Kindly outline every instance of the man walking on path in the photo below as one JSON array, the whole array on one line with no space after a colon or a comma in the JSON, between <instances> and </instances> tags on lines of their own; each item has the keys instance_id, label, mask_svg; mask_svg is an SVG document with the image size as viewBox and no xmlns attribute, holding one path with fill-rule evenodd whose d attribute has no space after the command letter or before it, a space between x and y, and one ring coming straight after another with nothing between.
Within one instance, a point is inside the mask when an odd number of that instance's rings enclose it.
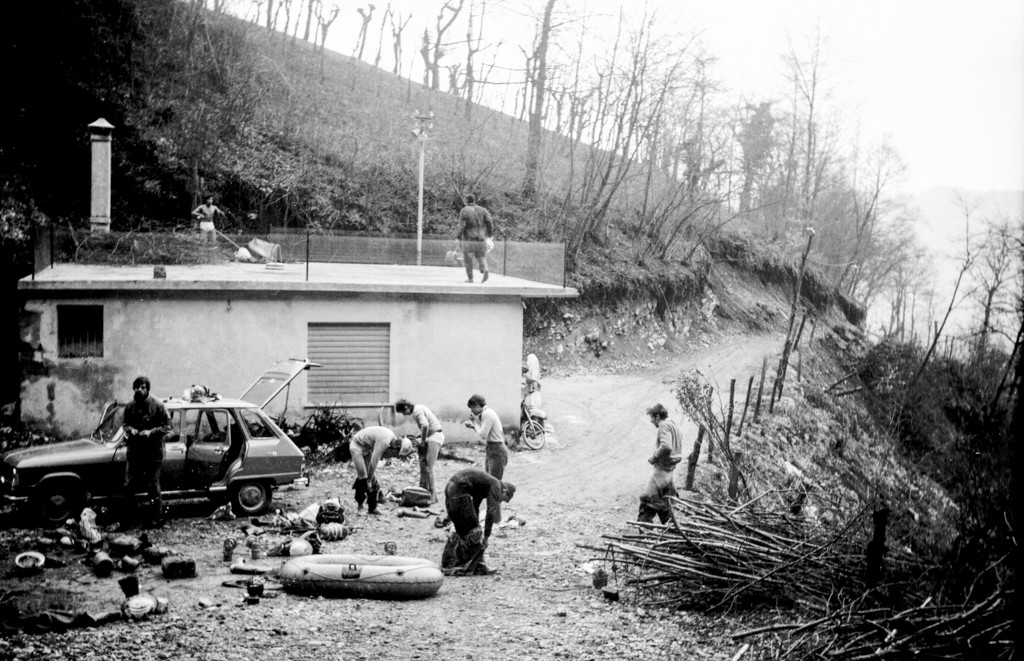
<instances>
[{"instance_id":1,"label":"man walking on path","mask_svg":"<svg viewBox=\"0 0 1024 661\"><path fill-rule=\"evenodd\" d=\"M434 467L438 455L445 439L441 425L436 417L429 408L421 404L414 404L406 399L399 399L395 404L395 411L407 416L411 415L419 428L421 434L417 448L419 457L420 475L420 488L427 490L430 494L430 504L437 503L434 475Z\"/></svg>"},{"instance_id":2,"label":"man walking on path","mask_svg":"<svg viewBox=\"0 0 1024 661\"><path fill-rule=\"evenodd\" d=\"M470 419L464 424L478 432L486 444L485 457L485 471L500 481L503 477L504 469L508 461L508 452L501 422L496 412L486 406L486 401L482 396L474 394L468 401L468 406L472 414Z\"/></svg>"},{"instance_id":3,"label":"man walking on path","mask_svg":"<svg viewBox=\"0 0 1024 661\"><path fill-rule=\"evenodd\" d=\"M457 238L462 244L464 263L467 275L467 282L473 283L473 255L476 257L482 276L481 282L487 282L489 275L486 256L487 252L486 240L492 238L494 228L492 218L489 212L483 207L476 205L474 195L470 194L466 196L466 206L460 211Z\"/></svg>"},{"instance_id":4,"label":"man walking on path","mask_svg":"<svg viewBox=\"0 0 1024 661\"><path fill-rule=\"evenodd\" d=\"M487 547L494 525L502 521L500 502L509 502L515 494L515 486L499 480L485 472L475 468L468 468L456 472L450 479L445 490L445 504L448 517L455 529L449 538L442 555L442 568L447 575L456 574L491 573L483 562L483 554ZM479 521L479 507L485 499L487 504L484 530L481 537Z\"/></svg>"},{"instance_id":5,"label":"man walking on path","mask_svg":"<svg viewBox=\"0 0 1024 661\"><path fill-rule=\"evenodd\" d=\"M349 447L353 464L356 470L356 478L353 486L358 509L362 509L365 500L368 514L377 515L378 496L380 488L376 478L376 469L380 459L386 456L397 456L402 446L402 440L390 428L379 426L370 426L359 431L350 439Z\"/></svg>"},{"instance_id":6,"label":"man walking on path","mask_svg":"<svg viewBox=\"0 0 1024 661\"><path fill-rule=\"evenodd\" d=\"M150 394L151 382L146 376L138 376L133 383L133 399L124 408L124 430L127 437L127 457L125 493L130 502L131 518L136 518L141 508L139 494L145 493L151 513L146 527L161 527L163 523L163 505L160 478L164 455L164 438L171 430L170 418L163 404Z\"/></svg>"},{"instance_id":7,"label":"man walking on path","mask_svg":"<svg viewBox=\"0 0 1024 661\"><path fill-rule=\"evenodd\" d=\"M656 513L662 525L674 516L668 497L678 495L674 483L674 472L676 465L682 460L682 450L681 433L676 423L668 418L668 412L660 403L648 408L647 413L653 425L658 428L654 453L647 461L653 465L652 476L640 498L638 520L644 522L652 522Z\"/></svg>"}]
</instances>

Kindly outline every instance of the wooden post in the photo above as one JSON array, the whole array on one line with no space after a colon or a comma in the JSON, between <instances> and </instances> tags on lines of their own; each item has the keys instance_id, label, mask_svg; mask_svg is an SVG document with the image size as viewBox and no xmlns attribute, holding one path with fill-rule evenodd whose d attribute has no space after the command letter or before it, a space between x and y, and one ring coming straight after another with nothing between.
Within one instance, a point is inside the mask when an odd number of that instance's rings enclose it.
<instances>
[{"instance_id":1,"label":"wooden post","mask_svg":"<svg viewBox=\"0 0 1024 661\"><path fill-rule=\"evenodd\" d=\"M770 413L773 409L773 405L776 398L781 398L790 354L793 348L795 317L802 289L802 282L815 233L813 228L807 227L808 241L802 256L800 267L795 285L790 317L786 340L784 344L782 357L780 359L773 393L769 408Z\"/></svg>"},{"instance_id":2,"label":"wooden post","mask_svg":"<svg viewBox=\"0 0 1024 661\"><path fill-rule=\"evenodd\" d=\"M808 347L809 351L812 347L813 340L816 329L816 319L812 318L811 332L809 336L807 348Z\"/></svg>"},{"instance_id":3,"label":"wooden post","mask_svg":"<svg viewBox=\"0 0 1024 661\"><path fill-rule=\"evenodd\" d=\"M866 563L865 580L868 588L876 586L882 574L882 563L885 547L886 528L890 509L884 506L880 509L875 511L872 516L873 522L873 538L868 544L866 550Z\"/></svg>"},{"instance_id":4,"label":"wooden post","mask_svg":"<svg viewBox=\"0 0 1024 661\"><path fill-rule=\"evenodd\" d=\"M763 360L759 387L754 414L754 419L755 423L759 419L759 415L761 406L763 391L765 380L768 361L767 356Z\"/></svg>"},{"instance_id":5,"label":"wooden post","mask_svg":"<svg viewBox=\"0 0 1024 661\"><path fill-rule=\"evenodd\" d=\"M801 481L798 486L798 490L795 496L790 501L789 505L791 514L795 516L801 513L803 505L806 500L809 489L807 483Z\"/></svg>"},{"instance_id":6,"label":"wooden post","mask_svg":"<svg viewBox=\"0 0 1024 661\"><path fill-rule=\"evenodd\" d=\"M798 349L803 330L808 316L806 311L802 317L801 321L796 337L793 347L794 350Z\"/></svg>"},{"instance_id":7,"label":"wooden post","mask_svg":"<svg viewBox=\"0 0 1024 661\"><path fill-rule=\"evenodd\" d=\"M713 437L713 427L708 428L708 437L707 460L709 462L713 462L713 450L714 446ZM717 422L712 409L711 402L713 398L714 388L709 388L708 413L708 424L712 426Z\"/></svg>"},{"instance_id":8,"label":"wooden post","mask_svg":"<svg viewBox=\"0 0 1024 661\"><path fill-rule=\"evenodd\" d=\"M698 435L688 459L688 467L685 485L685 490L692 491L694 482L696 468L705 432L705 426L700 426Z\"/></svg>"},{"instance_id":9,"label":"wooden post","mask_svg":"<svg viewBox=\"0 0 1024 661\"><path fill-rule=\"evenodd\" d=\"M733 460L730 464L730 474L728 490L728 498L731 503L735 503L738 495L738 484L740 472L739 469L739 464L742 459L743 453L738 451L733 454Z\"/></svg>"},{"instance_id":10,"label":"wooden post","mask_svg":"<svg viewBox=\"0 0 1024 661\"><path fill-rule=\"evenodd\" d=\"M737 432L737 437L742 435L743 428L751 397L752 387L754 376L751 376L748 383L748 387L740 423Z\"/></svg>"},{"instance_id":11,"label":"wooden post","mask_svg":"<svg viewBox=\"0 0 1024 661\"><path fill-rule=\"evenodd\" d=\"M734 404L734 399L736 380L731 378L730 387L728 413L728 417L725 424L724 437L724 447L728 455L730 436L732 424Z\"/></svg>"}]
</instances>

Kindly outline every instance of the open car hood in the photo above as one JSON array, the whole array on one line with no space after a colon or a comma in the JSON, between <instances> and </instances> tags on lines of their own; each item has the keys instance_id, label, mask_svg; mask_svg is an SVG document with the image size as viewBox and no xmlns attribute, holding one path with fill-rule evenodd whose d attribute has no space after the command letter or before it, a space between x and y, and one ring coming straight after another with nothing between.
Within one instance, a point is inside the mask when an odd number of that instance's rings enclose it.
<instances>
[{"instance_id":1,"label":"open car hood","mask_svg":"<svg viewBox=\"0 0 1024 661\"><path fill-rule=\"evenodd\" d=\"M257 404L260 408L264 408L287 386L302 372L313 367L319 367L323 365L303 359L284 359L275 363L269 368L241 395L239 399Z\"/></svg>"}]
</instances>

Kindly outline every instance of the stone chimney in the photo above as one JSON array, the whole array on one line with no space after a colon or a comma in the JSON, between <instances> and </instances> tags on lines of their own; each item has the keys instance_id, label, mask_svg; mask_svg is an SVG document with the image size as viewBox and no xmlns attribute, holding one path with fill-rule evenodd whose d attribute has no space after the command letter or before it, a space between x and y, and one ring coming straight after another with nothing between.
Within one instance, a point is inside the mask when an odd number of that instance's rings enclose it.
<instances>
[{"instance_id":1,"label":"stone chimney","mask_svg":"<svg viewBox=\"0 0 1024 661\"><path fill-rule=\"evenodd\" d=\"M110 228L111 190L111 146L113 125L101 117L87 126L90 132L91 152L91 194L90 217L91 228L94 233L108 233Z\"/></svg>"}]
</instances>

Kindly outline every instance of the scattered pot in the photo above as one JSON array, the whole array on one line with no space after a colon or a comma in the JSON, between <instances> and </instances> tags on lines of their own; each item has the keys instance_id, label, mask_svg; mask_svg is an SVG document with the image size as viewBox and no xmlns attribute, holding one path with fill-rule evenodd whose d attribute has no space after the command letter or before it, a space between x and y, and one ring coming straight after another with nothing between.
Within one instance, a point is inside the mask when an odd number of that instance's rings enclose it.
<instances>
[{"instance_id":1,"label":"scattered pot","mask_svg":"<svg viewBox=\"0 0 1024 661\"><path fill-rule=\"evenodd\" d=\"M106 552L100 551L95 554L92 559L93 572L100 577L106 577L110 575L114 568L114 563L110 556Z\"/></svg>"},{"instance_id":2,"label":"scattered pot","mask_svg":"<svg viewBox=\"0 0 1024 661\"><path fill-rule=\"evenodd\" d=\"M25 575L33 574L41 572L46 562L45 556L41 553L34 551L29 551L18 554L15 558L13 562L18 573Z\"/></svg>"}]
</instances>

